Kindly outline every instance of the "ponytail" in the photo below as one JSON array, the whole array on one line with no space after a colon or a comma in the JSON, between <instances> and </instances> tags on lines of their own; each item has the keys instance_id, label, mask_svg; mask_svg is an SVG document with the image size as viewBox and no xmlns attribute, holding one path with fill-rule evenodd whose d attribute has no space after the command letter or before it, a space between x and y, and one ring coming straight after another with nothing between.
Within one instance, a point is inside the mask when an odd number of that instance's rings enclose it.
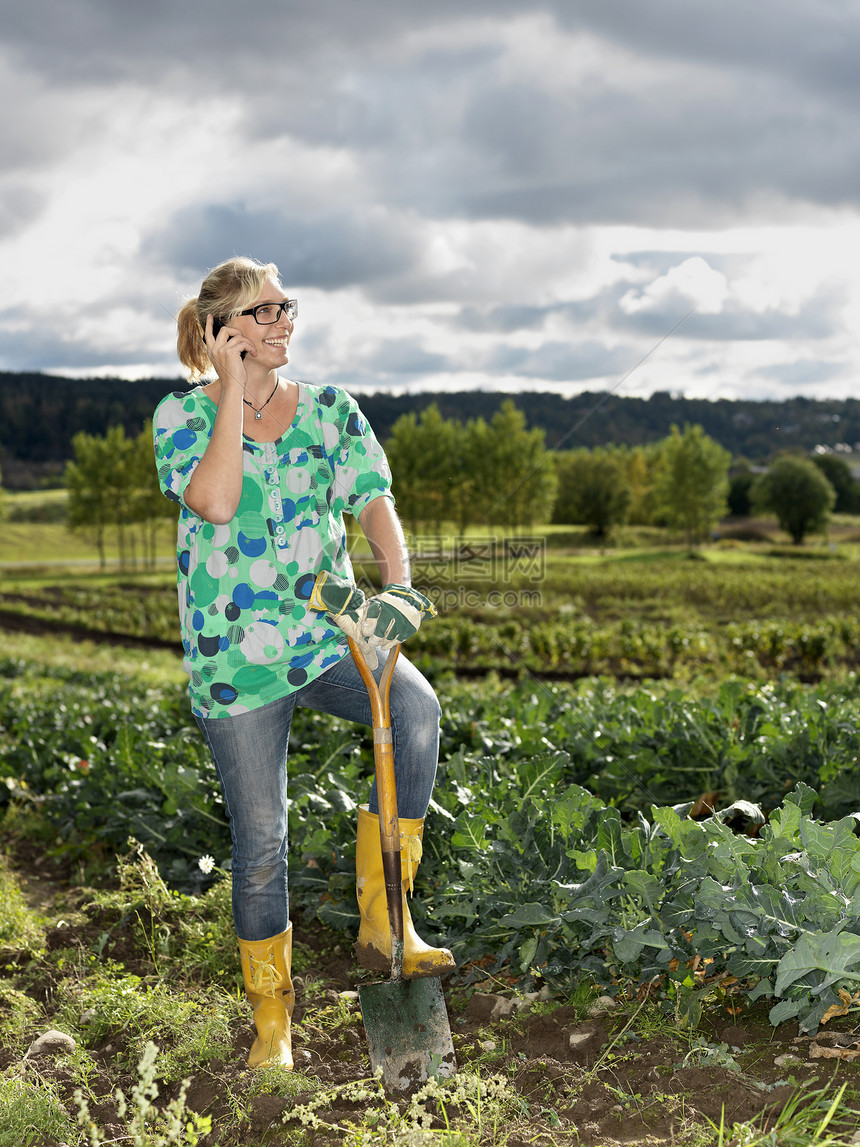
<instances>
[{"instance_id":1,"label":"ponytail","mask_svg":"<svg viewBox=\"0 0 860 1147\"><path fill-rule=\"evenodd\" d=\"M177 337L177 352L181 363L188 371L192 381L197 382L211 370L211 364L205 344L198 309L198 298L193 298L186 301L180 310L177 319L178 330Z\"/></svg>"}]
</instances>

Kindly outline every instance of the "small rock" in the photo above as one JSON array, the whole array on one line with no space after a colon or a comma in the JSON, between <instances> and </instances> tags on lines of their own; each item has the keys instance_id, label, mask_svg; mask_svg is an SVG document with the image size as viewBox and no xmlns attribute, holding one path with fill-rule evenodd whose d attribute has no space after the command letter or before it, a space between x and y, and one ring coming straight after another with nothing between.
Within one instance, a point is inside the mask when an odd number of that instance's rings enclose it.
<instances>
[{"instance_id":1,"label":"small rock","mask_svg":"<svg viewBox=\"0 0 860 1147\"><path fill-rule=\"evenodd\" d=\"M572 1050L577 1050L583 1047L592 1040L594 1034L593 1031L578 1031L569 1035L569 1045Z\"/></svg>"},{"instance_id":2,"label":"small rock","mask_svg":"<svg viewBox=\"0 0 860 1147\"><path fill-rule=\"evenodd\" d=\"M348 1002L353 1002L359 1000L359 995L357 991L353 990L345 990L340 992L338 998L343 1001Z\"/></svg>"},{"instance_id":3,"label":"small rock","mask_svg":"<svg viewBox=\"0 0 860 1147\"><path fill-rule=\"evenodd\" d=\"M516 1000L500 996L496 994L475 992L471 997L466 1008L466 1014L471 1018L483 1022L492 1022L511 1015L516 1007Z\"/></svg>"},{"instance_id":4,"label":"small rock","mask_svg":"<svg viewBox=\"0 0 860 1147\"><path fill-rule=\"evenodd\" d=\"M489 993L475 992L470 998L467 1004L465 1011L469 1017L480 1021L484 1021L489 1019L499 997Z\"/></svg>"},{"instance_id":5,"label":"small rock","mask_svg":"<svg viewBox=\"0 0 860 1147\"><path fill-rule=\"evenodd\" d=\"M528 992L517 998L515 1002L515 1009L518 1013L524 1011L532 1007L532 1005L538 1001L539 996L539 992Z\"/></svg>"},{"instance_id":6,"label":"small rock","mask_svg":"<svg viewBox=\"0 0 860 1147\"><path fill-rule=\"evenodd\" d=\"M51 1029L36 1039L30 1046L24 1058L34 1058L47 1055L56 1055L63 1052L70 1053L75 1051L76 1043L72 1037L55 1029Z\"/></svg>"},{"instance_id":7,"label":"small rock","mask_svg":"<svg viewBox=\"0 0 860 1147\"><path fill-rule=\"evenodd\" d=\"M481 1041L479 1045L482 1051L487 1052L491 1052L496 1050L497 1046L496 1042L491 1040L484 1040L486 1041Z\"/></svg>"},{"instance_id":8,"label":"small rock","mask_svg":"<svg viewBox=\"0 0 860 1147\"><path fill-rule=\"evenodd\" d=\"M775 1058L774 1063L776 1067L793 1066L800 1065L804 1062L802 1058L792 1053L786 1053Z\"/></svg>"},{"instance_id":9,"label":"small rock","mask_svg":"<svg viewBox=\"0 0 860 1147\"><path fill-rule=\"evenodd\" d=\"M617 1007L617 1002L610 996L604 995L599 997L588 1009L588 1015L592 1017L598 1017L614 1011Z\"/></svg>"},{"instance_id":10,"label":"small rock","mask_svg":"<svg viewBox=\"0 0 860 1147\"><path fill-rule=\"evenodd\" d=\"M295 1051L294 1049L293 1054L294 1063L301 1063L306 1064L310 1062L311 1058L311 1054L305 1050L301 1050Z\"/></svg>"},{"instance_id":11,"label":"small rock","mask_svg":"<svg viewBox=\"0 0 860 1147\"><path fill-rule=\"evenodd\" d=\"M851 1147L856 1147L856 1145L860 1145L860 1131L854 1133L852 1137L847 1141Z\"/></svg>"}]
</instances>

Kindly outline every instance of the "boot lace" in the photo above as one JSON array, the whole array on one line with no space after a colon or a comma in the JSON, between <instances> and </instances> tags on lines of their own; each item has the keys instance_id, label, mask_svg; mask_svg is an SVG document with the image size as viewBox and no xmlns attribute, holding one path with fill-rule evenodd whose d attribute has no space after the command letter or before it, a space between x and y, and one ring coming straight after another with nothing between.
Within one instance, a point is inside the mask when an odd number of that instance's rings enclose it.
<instances>
[{"instance_id":1,"label":"boot lace","mask_svg":"<svg viewBox=\"0 0 860 1147\"><path fill-rule=\"evenodd\" d=\"M255 991L268 995L274 995L277 987L284 982L284 976L276 969L273 952L265 959L258 960L251 957L252 978ZM263 984L267 978L268 984Z\"/></svg>"},{"instance_id":2,"label":"boot lace","mask_svg":"<svg viewBox=\"0 0 860 1147\"><path fill-rule=\"evenodd\" d=\"M401 834L401 840L405 841L406 878L407 878L408 893L413 895L414 889L413 878L423 854L423 847L421 837L417 835L409 835Z\"/></svg>"}]
</instances>

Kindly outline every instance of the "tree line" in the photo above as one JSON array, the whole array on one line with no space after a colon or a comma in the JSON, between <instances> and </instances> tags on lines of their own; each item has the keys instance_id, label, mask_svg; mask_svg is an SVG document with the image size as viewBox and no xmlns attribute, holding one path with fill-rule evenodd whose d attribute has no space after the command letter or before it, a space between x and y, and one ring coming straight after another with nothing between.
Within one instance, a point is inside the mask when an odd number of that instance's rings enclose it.
<instances>
[{"instance_id":1,"label":"tree line","mask_svg":"<svg viewBox=\"0 0 860 1147\"><path fill-rule=\"evenodd\" d=\"M813 400L800 397L776 402L692 399L659 391L646 399L603 392L586 392L570 395L534 392L529 395L523 411L528 429L544 429L546 445L552 449L595 448L611 442L632 447L656 442L665 437L670 426L701 425L707 435L732 452L762 464L783 451L798 450L808 454L818 445L860 450L860 400ZM122 426L128 437L137 436L164 395L185 385L179 378L131 381L116 379L70 379L36 373L0 372L0 461L8 487L19 489L36 488L48 482L61 483L64 464L72 457L71 439L79 432L102 436L110 426ZM423 393L397 395L381 392L360 395L360 405L381 441L386 442L399 418L410 413L420 416L433 404L445 420L490 422L506 401L504 394L480 391L441 394Z\"/></svg>"}]
</instances>

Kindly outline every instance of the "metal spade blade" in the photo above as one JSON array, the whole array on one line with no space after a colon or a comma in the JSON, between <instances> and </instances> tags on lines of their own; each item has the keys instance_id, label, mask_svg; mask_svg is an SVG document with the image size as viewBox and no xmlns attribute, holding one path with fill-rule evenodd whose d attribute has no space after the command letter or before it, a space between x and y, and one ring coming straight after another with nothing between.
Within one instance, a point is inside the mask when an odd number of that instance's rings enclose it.
<instances>
[{"instance_id":1,"label":"metal spade blade","mask_svg":"<svg viewBox=\"0 0 860 1147\"><path fill-rule=\"evenodd\" d=\"M419 979L392 981L363 985L358 988L361 1009L369 1046L371 1066L374 1073L381 1067L384 1088L390 1092L413 1091L430 1077L447 1078L456 1074L456 1062L448 1015L439 977Z\"/></svg>"}]
</instances>

